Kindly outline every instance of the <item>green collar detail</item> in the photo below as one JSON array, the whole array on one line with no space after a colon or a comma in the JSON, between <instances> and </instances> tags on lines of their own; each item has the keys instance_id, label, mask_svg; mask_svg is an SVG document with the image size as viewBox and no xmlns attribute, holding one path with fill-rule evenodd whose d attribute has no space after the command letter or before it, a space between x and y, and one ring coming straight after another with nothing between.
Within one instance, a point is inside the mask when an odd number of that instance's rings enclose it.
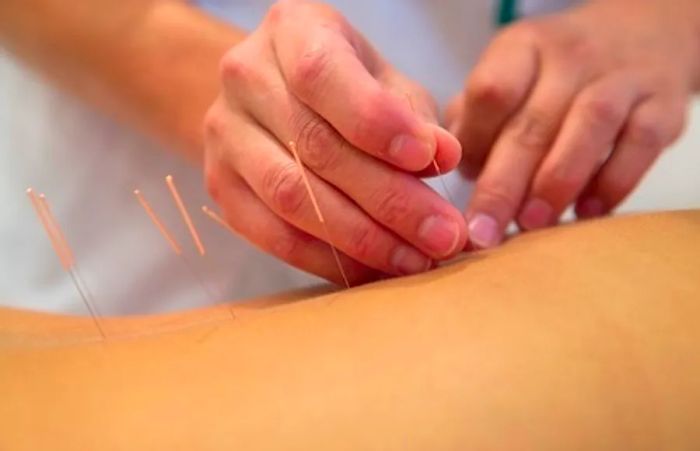
<instances>
[{"instance_id":1,"label":"green collar detail","mask_svg":"<svg viewBox=\"0 0 700 451\"><path fill-rule=\"evenodd\" d=\"M518 19L517 0L500 0L497 13L496 22L499 26L504 26Z\"/></svg>"}]
</instances>

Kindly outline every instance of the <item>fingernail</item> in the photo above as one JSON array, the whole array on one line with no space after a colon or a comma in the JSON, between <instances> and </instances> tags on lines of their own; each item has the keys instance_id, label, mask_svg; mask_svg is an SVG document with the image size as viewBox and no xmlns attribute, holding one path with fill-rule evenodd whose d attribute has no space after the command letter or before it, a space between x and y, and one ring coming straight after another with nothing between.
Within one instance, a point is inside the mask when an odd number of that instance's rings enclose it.
<instances>
[{"instance_id":1,"label":"fingernail","mask_svg":"<svg viewBox=\"0 0 700 451\"><path fill-rule=\"evenodd\" d=\"M456 250L460 237L460 230L459 224L455 221L439 215L436 215L427 217L421 224L418 230L418 234L425 247L438 257L445 257L451 254Z\"/></svg>"},{"instance_id":2,"label":"fingernail","mask_svg":"<svg viewBox=\"0 0 700 451\"><path fill-rule=\"evenodd\" d=\"M477 248L490 248L496 246L501 240L498 222L491 216L481 213L477 213L470 221L468 225L469 239Z\"/></svg>"},{"instance_id":3,"label":"fingernail","mask_svg":"<svg viewBox=\"0 0 700 451\"><path fill-rule=\"evenodd\" d=\"M551 223L553 212L553 208L549 203L538 198L533 198L527 202L518 218L519 225L527 230L531 230L546 227Z\"/></svg>"},{"instance_id":4,"label":"fingernail","mask_svg":"<svg viewBox=\"0 0 700 451\"><path fill-rule=\"evenodd\" d=\"M403 245L396 248L390 261L399 274L404 275L411 275L421 273L426 271L432 266L432 261L416 250L408 246L403 246Z\"/></svg>"},{"instance_id":5,"label":"fingernail","mask_svg":"<svg viewBox=\"0 0 700 451\"><path fill-rule=\"evenodd\" d=\"M603 202L600 199L593 197L586 199L579 204L576 210L577 216L581 218L591 218L598 217L603 215L605 210Z\"/></svg>"},{"instance_id":6,"label":"fingernail","mask_svg":"<svg viewBox=\"0 0 700 451\"><path fill-rule=\"evenodd\" d=\"M394 138L391 143L389 149L389 156L397 165L408 170L413 170L417 171L425 168L433 159L435 152L435 143L431 141L422 139L409 135L399 135Z\"/></svg>"}]
</instances>

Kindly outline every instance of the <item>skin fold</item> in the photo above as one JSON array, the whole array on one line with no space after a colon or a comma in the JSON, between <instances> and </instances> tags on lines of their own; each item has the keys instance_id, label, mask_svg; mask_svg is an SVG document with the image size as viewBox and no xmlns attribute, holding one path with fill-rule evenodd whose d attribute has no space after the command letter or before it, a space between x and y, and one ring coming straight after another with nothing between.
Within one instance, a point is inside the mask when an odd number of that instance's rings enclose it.
<instances>
[{"instance_id":1,"label":"skin fold","mask_svg":"<svg viewBox=\"0 0 700 451\"><path fill-rule=\"evenodd\" d=\"M697 449L700 439L696 421L700 414L700 328L700 211L665 213L598 220L522 235L491 251L480 252L423 275L377 283L341 292L291 294L234 306L235 321L222 306L170 315L103 319L110 338L101 342L90 319L3 309L0 318L0 449L20 450L145 449L345 450L584 449Z\"/></svg>"}]
</instances>

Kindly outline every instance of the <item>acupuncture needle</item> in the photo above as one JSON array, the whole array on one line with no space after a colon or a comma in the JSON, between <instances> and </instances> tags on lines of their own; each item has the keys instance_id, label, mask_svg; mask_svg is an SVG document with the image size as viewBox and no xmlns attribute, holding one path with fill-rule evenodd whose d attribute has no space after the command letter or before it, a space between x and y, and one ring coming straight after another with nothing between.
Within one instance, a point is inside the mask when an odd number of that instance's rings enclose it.
<instances>
[{"instance_id":1,"label":"acupuncture needle","mask_svg":"<svg viewBox=\"0 0 700 451\"><path fill-rule=\"evenodd\" d=\"M175 253L178 256L182 255L182 249L175 239L172 234L162 222L152 208L143 195L137 188L133 193L153 223L157 228L162 236L164 237Z\"/></svg>"},{"instance_id":2,"label":"acupuncture needle","mask_svg":"<svg viewBox=\"0 0 700 451\"><path fill-rule=\"evenodd\" d=\"M234 235L238 235L234 229L219 215L215 212L206 206L201 207L202 212L208 216L211 219L226 229Z\"/></svg>"},{"instance_id":3,"label":"acupuncture needle","mask_svg":"<svg viewBox=\"0 0 700 451\"><path fill-rule=\"evenodd\" d=\"M165 180L179 211L189 231L194 243L198 250L201 256L204 256L206 252L199 235L177 189L172 175L167 175Z\"/></svg>"},{"instance_id":4,"label":"acupuncture needle","mask_svg":"<svg viewBox=\"0 0 700 451\"><path fill-rule=\"evenodd\" d=\"M323 228L326 239L330 247L340 273L347 288L350 288L350 284L342 264L340 257L336 248L331 239L331 236L324 217L321 212L317 199L313 191L305 170L305 168L298 153L297 147L295 142L291 141L289 143L289 147L292 153L301 173L303 182L305 186L315 211L317 217Z\"/></svg>"},{"instance_id":5,"label":"acupuncture needle","mask_svg":"<svg viewBox=\"0 0 700 451\"><path fill-rule=\"evenodd\" d=\"M54 226L54 233L62 247L64 253L72 264L74 276L82 287L95 312L96 317L100 316L96 309L95 297L94 296L85 282L78 268L76 260L60 227L52 212L49 204L44 193L40 193L38 196L42 206L47 214L47 217ZM88 306L88 310L90 310L90 306Z\"/></svg>"},{"instance_id":6,"label":"acupuncture needle","mask_svg":"<svg viewBox=\"0 0 700 451\"><path fill-rule=\"evenodd\" d=\"M172 175L167 175L165 179L172 196L184 222L185 222L193 241L201 257L206 256L206 251L202 242L200 236L188 211L179 193Z\"/></svg>"},{"instance_id":7,"label":"acupuncture needle","mask_svg":"<svg viewBox=\"0 0 700 451\"><path fill-rule=\"evenodd\" d=\"M181 247L170 230L165 225L155 212L150 204L143 195L137 188L133 193L152 222L186 268L189 273L194 277L208 298L217 301L217 297L210 291L198 271L196 271L184 254ZM229 308L231 316L235 318L233 311Z\"/></svg>"},{"instance_id":8,"label":"acupuncture needle","mask_svg":"<svg viewBox=\"0 0 700 451\"><path fill-rule=\"evenodd\" d=\"M439 165L436 156L432 162L434 168L438 175L438 178L448 199L452 205L456 205L449 189L446 182L445 182L443 174ZM414 113L416 112L412 101L412 98L408 92L405 95L411 109Z\"/></svg>"},{"instance_id":9,"label":"acupuncture needle","mask_svg":"<svg viewBox=\"0 0 700 451\"><path fill-rule=\"evenodd\" d=\"M26 192L48 236L64 270L69 274L73 283L88 311L102 339L107 339L105 331L97 310L89 295L89 291L79 272L72 252L64 235L51 211L47 198L42 194L38 196L30 186Z\"/></svg>"}]
</instances>

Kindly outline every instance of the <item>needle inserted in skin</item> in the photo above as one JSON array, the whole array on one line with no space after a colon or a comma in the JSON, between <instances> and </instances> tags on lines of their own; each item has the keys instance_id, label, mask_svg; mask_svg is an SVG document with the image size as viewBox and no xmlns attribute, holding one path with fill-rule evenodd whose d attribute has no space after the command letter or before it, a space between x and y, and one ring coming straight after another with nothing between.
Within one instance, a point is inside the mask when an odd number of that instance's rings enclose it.
<instances>
[{"instance_id":1,"label":"needle inserted in skin","mask_svg":"<svg viewBox=\"0 0 700 451\"><path fill-rule=\"evenodd\" d=\"M289 141L289 147L299 168L300 169L303 181L319 221L323 228L326 239L330 247L340 273L347 288L350 288L350 284L341 262L338 252L331 239L330 233L316 198L312 189L306 173L305 168L299 156L296 145L293 141Z\"/></svg>"},{"instance_id":2,"label":"needle inserted in skin","mask_svg":"<svg viewBox=\"0 0 700 451\"><path fill-rule=\"evenodd\" d=\"M70 262L71 269L69 273L74 282L94 320L100 329L103 329L99 320L99 313L96 308L94 297L81 275L75 258L61 229L51 210L49 203L44 194L40 193L38 197L46 214L64 254L66 260Z\"/></svg>"},{"instance_id":3,"label":"needle inserted in skin","mask_svg":"<svg viewBox=\"0 0 700 451\"><path fill-rule=\"evenodd\" d=\"M456 205L450 191L447 186L447 184L444 179L440 166L438 165L436 157L432 160L432 164L437 174L444 191L448 199L452 205ZM415 109L413 104L412 99L409 93L406 93L405 95L412 111L415 112Z\"/></svg>"},{"instance_id":4,"label":"needle inserted in skin","mask_svg":"<svg viewBox=\"0 0 700 451\"><path fill-rule=\"evenodd\" d=\"M102 339L106 339L106 335L98 313L91 299L87 286L80 276L71 250L60 227L51 212L48 202L43 194L37 196L32 188L28 188L26 192L31 201L37 215L41 221L64 270L69 273L72 281L84 303Z\"/></svg>"},{"instance_id":5,"label":"needle inserted in skin","mask_svg":"<svg viewBox=\"0 0 700 451\"><path fill-rule=\"evenodd\" d=\"M166 183L172 195L184 221L201 256L205 256L205 249L199 236L199 235L176 187L172 176L168 175L166 178Z\"/></svg>"}]
</instances>

